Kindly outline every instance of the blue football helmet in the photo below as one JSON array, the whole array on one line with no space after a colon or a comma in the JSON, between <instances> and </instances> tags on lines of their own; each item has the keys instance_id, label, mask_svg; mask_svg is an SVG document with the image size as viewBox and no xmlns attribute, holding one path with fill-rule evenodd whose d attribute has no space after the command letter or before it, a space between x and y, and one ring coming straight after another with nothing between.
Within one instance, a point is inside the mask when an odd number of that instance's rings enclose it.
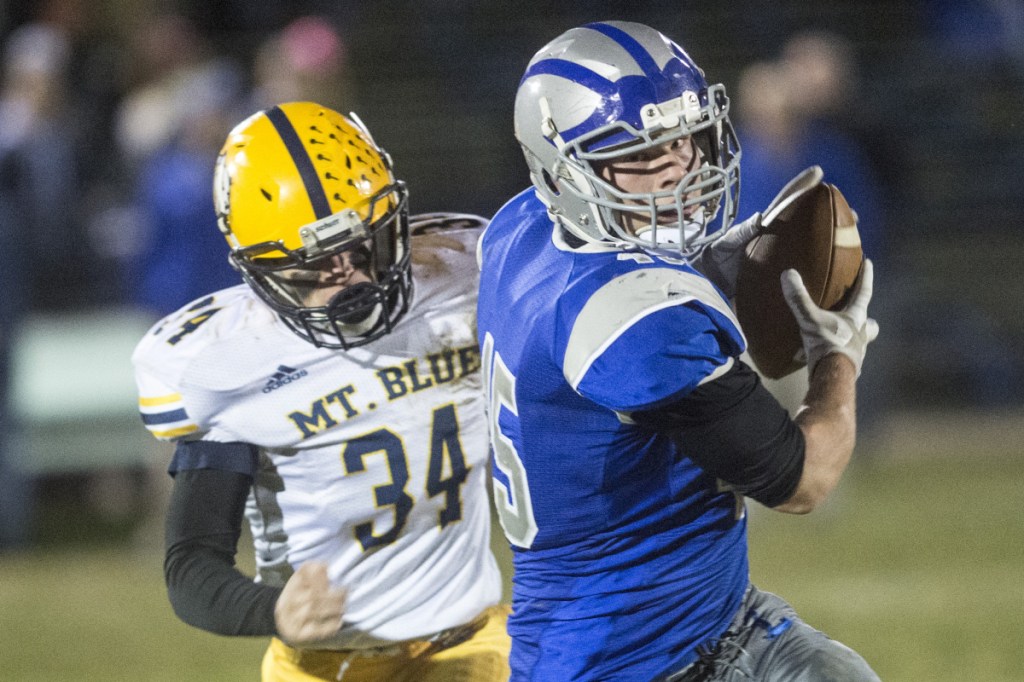
<instances>
[{"instance_id":1,"label":"blue football helmet","mask_svg":"<svg viewBox=\"0 0 1024 682\"><path fill-rule=\"evenodd\" d=\"M629 243L657 251L672 250L687 256L723 232L735 219L739 193L740 146L728 117L729 103L723 84L708 85L702 71L679 45L652 28L637 23L608 21L571 29L542 48L531 60L519 86L515 104L515 133L524 151L533 184L554 219L583 242ZM674 187L629 194L601 176L599 166L665 148L681 140L693 143L697 159Z\"/></svg>"}]
</instances>

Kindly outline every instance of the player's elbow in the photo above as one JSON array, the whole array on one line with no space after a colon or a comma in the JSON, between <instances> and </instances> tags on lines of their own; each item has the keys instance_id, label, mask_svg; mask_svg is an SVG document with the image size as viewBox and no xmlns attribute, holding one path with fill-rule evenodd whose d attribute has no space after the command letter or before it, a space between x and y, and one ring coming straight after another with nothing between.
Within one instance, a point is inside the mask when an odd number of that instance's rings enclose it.
<instances>
[{"instance_id":1,"label":"player's elbow","mask_svg":"<svg viewBox=\"0 0 1024 682\"><path fill-rule=\"evenodd\" d=\"M186 581L182 580L182 575L185 570L186 563L181 556L169 551L165 557L164 568L165 585L168 600L176 616L182 621L195 627L199 627L198 621L193 617L192 596L189 592Z\"/></svg>"},{"instance_id":2,"label":"player's elbow","mask_svg":"<svg viewBox=\"0 0 1024 682\"><path fill-rule=\"evenodd\" d=\"M792 495L782 504L773 508L777 511L794 514L807 514L821 506L828 498L839 482L852 454L855 443L855 429L852 410L837 410L835 415L828 418L816 418L810 411L798 417L805 440L805 455L799 481Z\"/></svg>"},{"instance_id":3,"label":"player's elbow","mask_svg":"<svg viewBox=\"0 0 1024 682\"><path fill-rule=\"evenodd\" d=\"M774 507L773 510L785 513L799 515L807 514L813 511L821 505L828 496L828 491L823 491L803 490L799 487L790 498L783 503Z\"/></svg>"},{"instance_id":4,"label":"player's elbow","mask_svg":"<svg viewBox=\"0 0 1024 682\"><path fill-rule=\"evenodd\" d=\"M772 508L775 510L785 513L802 515L810 513L822 505L828 498L838 482L840 473L829 468L810 466L806 463L797 486L792 495L783 503Z\"/></svg>"}]
</instances>

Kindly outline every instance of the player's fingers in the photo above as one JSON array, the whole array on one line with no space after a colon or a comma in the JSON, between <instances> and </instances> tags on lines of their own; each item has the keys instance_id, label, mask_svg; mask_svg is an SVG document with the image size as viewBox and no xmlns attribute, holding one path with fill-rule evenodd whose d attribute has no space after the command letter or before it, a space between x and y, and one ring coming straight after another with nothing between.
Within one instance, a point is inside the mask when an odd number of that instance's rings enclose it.
<instances>
[{"instance_id":1,"label":"player's fingers","mask_svg":"<svg viewBox=\"0 0 1024 682\"><path fill-rule=\"evenodd\" d=\"M298 578L303 582L310 585L325 585L329 584L328 572L326 564L319 562L308 562L299 566L296 570L293 579Z\"/></svg>"},{"instance_id":2,"label":"player's fingers","mask_svg":"<svg viewBox=\"0 0 1024 682\"><path fill-rule=\"evenodd\" d=\"M736 248L744 246L760 232L762 228L762 213L756 212L749 217L729 230L723 238L729 245Z\"/></svg>"},{"instance_id":3,"label":"player's fingers","mask_svg":"<svg viewBox=\"0 0 1024 682\"><path fill-rule=\"evenodd\" d=\"M342 589L332 588L319 597L317 602L323 612L328 616L335 616L339 617L344 613L347 600L347 592Z\"/></svg>"},{"instance_id":4,"label":"player's fingers","mask_svg":"<svg viewBox=\"0 0 1024 682\"><path fill-rule=\"evenodd\" d=\"M806 289L801 276L795 269L787 269L781 275L780 280L785 300L799 322L812 319L817 308Z\"/></svg>"},{"instance_id":5,"label":"player's fingers","mask_svg":"<svg viewBox=\"0 0 1024 682\"><path fill-rule=\"evenodd\" d=\"M331 589L317 599L316 605L318 610L316 622L322 637L328 637L333 635L342 627L344 618L347 594L345 590L339 589Z\"/></svg>"},{"instance_id":6,"label":"player's fingers","mask_svg":"<svg viewBox=\"0 0 1024 682\"><path fill-rule=\"evenodd\" d=\"M865 335L868 343L873 342L877 338L879 331L879 326L876 320L870 318L866 320L865 329Z\"/></svg>"},{"instance_id":7,"label":"player's fingers","mask_svg":"<svg viewBox=\"0 0 1024 682\"><path fill-rule=\"evenodd\" d=\"M869 259L865 259L849 306L847 307L847 311L856 319L862 319L866 318L867 308L873 294L873 262Z\"/></svg>"}]
</instances>

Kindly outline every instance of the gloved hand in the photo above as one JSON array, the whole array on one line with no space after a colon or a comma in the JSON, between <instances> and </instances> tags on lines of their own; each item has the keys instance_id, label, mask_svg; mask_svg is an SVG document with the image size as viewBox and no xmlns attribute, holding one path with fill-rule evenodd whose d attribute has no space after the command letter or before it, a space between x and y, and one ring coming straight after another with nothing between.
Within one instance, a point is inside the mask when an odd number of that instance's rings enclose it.
<instances>
[{"instance_id":1,"label":"gloved hand","mask_svg":"<svg viewBox=\"0 0 1024 682\"><path fill-rule=\"evenodd\" d=\"M808 373L812 373L819 360L830 353L841 353L851 359L859 377L867 345L877 337L878 326L875 320L867 317L867 307L872 295L873 283L873 266L871 261L866 259L848 304L840 311L828 311L817 306L812 300L798 272L794 269L785 270L781 276L783 294L799 325L808 367Z\"/></svg>"},{"instance_id":2,"label":"gloved hand","mask_svg":"<svg viewBox=\"0 0 1024 682\"><path fill-rule=\"evenodd\" d=\"M757 212L741 222L733 225L717 239L709 243L700 251L690 258L690 264L720 289L728 300L735 295L736 284L746 245L766 226L783 214L796 198L821 183L823 176L822 169L816 165L806 169L788 182L763 212Z\"/></svg>"},{"instance_id":3,"label":"gloved hand","mask_svg":"<svg viewBox=\"0 0 1024 682\"><path fill-rule=\"evenodd\" d=\"M346 591L331 587L328 577L326 564L311 562L300 565L287 582L275 606L275 621L278 633L285 642L296 647L308 646L333 637L341 628L346 598Z\"/></svg>"}]
</instances>

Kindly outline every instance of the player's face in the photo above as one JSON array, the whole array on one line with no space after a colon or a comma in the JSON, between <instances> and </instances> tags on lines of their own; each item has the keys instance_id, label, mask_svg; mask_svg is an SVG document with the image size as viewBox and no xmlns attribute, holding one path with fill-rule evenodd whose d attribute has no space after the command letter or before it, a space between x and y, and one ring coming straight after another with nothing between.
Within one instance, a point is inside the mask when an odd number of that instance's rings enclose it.
<instances>
[{"instance_id":1,"label":"player's face","mask_svg":"<svg viewBox=\"0 0 1024 682\"><path fill-rule=\"evenodd\" d=\"M296 268L281 272L280 277L292 290L297 298L307 307L316 307L325 306L335 294L346 288L355 284L374 281L369 273L370 253L366 246L326 257L317 263L317 267L309 268Z\"/></svg>"},{"instance_id":2,"label":"player's face","mask_svg":"<svg viewBox=\"0 0 1024 682\"><path fill-rule=\"evenodd\" d=\"M691 137L685 137L599 165L598 170L601 176L622 191L631 194L648 194L658 192L672 192L686 174L696 169L702 161L702 155ZM648 227L648 222L635 214L626 214L621 216L624 225L635 235L641 228ZM673 212L659 213L658 224L678 223L679 218ZM675 202L671 195L657 198L658 205L667 205ZM684 217L688 217L697 207L686 207ZM626 203L645 206L644 202L627 199Z\"/></svg>"}]
</instances>

